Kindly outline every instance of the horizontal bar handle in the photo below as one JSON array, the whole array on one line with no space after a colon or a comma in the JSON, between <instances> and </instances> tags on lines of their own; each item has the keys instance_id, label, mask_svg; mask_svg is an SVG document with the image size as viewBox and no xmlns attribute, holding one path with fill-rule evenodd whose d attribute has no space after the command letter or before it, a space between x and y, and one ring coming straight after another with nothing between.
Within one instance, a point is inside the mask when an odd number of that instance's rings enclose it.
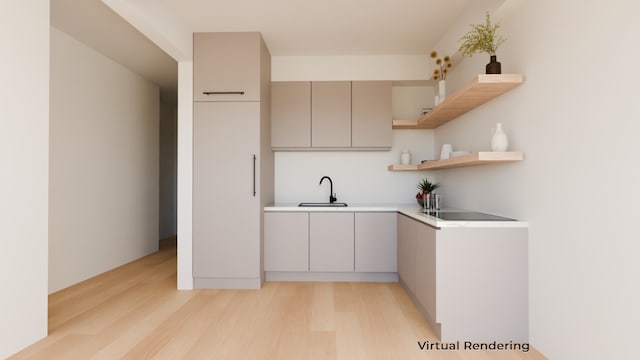
<instances>
[{"instance_id":1,"label":"horizontal bar handle","mask_svg":"<svg viewBox=\"0 0 640 360\"><path fill-rule=\"evenodd\" d=\"M203 92L204 95L243 95L246 93L243 91L215 91L211 92Z\"/></svg>"}]
</instances>

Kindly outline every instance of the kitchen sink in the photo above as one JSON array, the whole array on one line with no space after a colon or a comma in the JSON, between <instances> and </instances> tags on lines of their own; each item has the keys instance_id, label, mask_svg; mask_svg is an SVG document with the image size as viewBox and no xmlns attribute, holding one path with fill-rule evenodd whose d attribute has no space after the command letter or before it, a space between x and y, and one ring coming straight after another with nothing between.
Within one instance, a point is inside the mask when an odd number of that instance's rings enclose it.
<instances>
[{"instance_id":1,"label":"kitchen sink","mask_svg":"<svg viewBox=\"0 0 640 360\"><path fill-rule=\"evenodd\" d=\"M298 205L300 207L346 207L349 206L345 203L307 203L303 202Z\"/></svg>"}]
</instances>

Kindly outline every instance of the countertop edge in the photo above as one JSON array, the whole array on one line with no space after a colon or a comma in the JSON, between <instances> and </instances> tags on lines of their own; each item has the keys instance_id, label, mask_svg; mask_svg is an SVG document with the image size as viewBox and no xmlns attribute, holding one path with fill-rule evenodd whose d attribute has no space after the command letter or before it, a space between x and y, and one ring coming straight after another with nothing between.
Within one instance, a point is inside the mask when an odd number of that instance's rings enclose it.
<instances>
[{"instance_id":1,"label":"countertop edge","mask_svg":"<svg viewBox=\"0 0 640 360\"><path fill-rule=\"evenodd\" d=\"M525 221L449 221L440 219L430 215L424 214L420 206L412 204L351 204L346 207L300 207L296 204L272 204L264 207L264 213L275 212L306 212L310 213L315 212L394 212L399 213L426 224L438 228L466 228L470 227L477 228L526 228L530 225ZM460 209L443 209L443 211L463 211Z\"/></svg>"}]
</instances>

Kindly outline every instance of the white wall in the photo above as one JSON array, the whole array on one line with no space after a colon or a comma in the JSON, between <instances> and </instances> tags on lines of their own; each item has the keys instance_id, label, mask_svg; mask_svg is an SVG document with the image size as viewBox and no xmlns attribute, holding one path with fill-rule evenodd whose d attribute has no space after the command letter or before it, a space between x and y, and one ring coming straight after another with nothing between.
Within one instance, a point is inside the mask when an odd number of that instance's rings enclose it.
<instances>
[{"instance_id":1,"label":"white wall","mask_svg":"<svg viewBox=\"0 0 640 360\"><path fill-rule=\"evenodd\" d=\"M176 60L178 61L178 126L177 155L178 159L177 190L177 233L178 289L188 290L193 288L192 265L192 133L193 126L192 113L192 79L193 75L192 50L193 45L192 32L178 20L174 13L170 12L160 4L153 2L132 2L128 0L101 0Z\"/></svg>"},{"instance_id":2,"label":"white wall","mask_svg":"<svg viewBox=\"0 0 640 360\"><path fill-rule=\"evenodd\" d=\"M177 285L178 289L185 290L193 289L192 254L192 243L193 175L193 63L189 61L180 61L178 65L178 177L178 198L177 196L178 208L177 229L178 233L177 240Z\"/></svg>"},{"instance_id":3,"label":"white wall","mask_svg":"<svg viewBox=\"0 0 640 360\"><path fill-rule=\"evenodd\" d=\"M159 157L159 170L160 174L159 183L160 188L159 197L159 239L165 239L171 237L176 236L177 232L177 106L175 102L164 100L161 95L160 102Z\"/></svg>"},{"instance_id":4,"label":"white wall","mask_svg":"<svg viewBox=\"0 0 640 360\"><path fill-rule=\"evenodd\" d=\"M48 228L48 178L49 42L49 0L16 1L0 1L0 57L2 61L0 68L0 97L2 104L0 111L0 225L2 231L2 249L0 253L0 286L2 290L0 298L0 358L4 358L47 335L47 266Z\"/></svg>"},{"instance_id":5,"label":"white wall","mask_svg":"<svg viewBox=\"0 0 640 360\"><path fill-rule=\"evenodd\" d=\"M362 152L276 152L275 157L275 203L287 203L327 201L329 191L328 184L318 185L320 178L325 175L330 176L334 182L334 189L340 202L355 203L415 203L416 185L427 174L412 172L391 172L387 170L387 165L399 163L400 152L405 148L411 150L413 162L435 159L433 130L393 130L392 149L388 151ZM276 56L272 58L272 81L368 80L427 80L427 56L412 56ZM423 106L433 106L432 90L426 92ZM437 179L435 174L428 177L433 180ZM414 118L419 117L416 111Z\"/></svg>"},{"instance_id":6,"label":"white wall","mask_svg":"<svg viewBox=\"0 0 640 360\"><path fill-rule=\"evenodd\" d=\"M530 222L530 341L550 359L639 359L640 355L636 337L640 321L638 281L640 273L637 205L640 201L640 173L637 169L637 156L640 152L640 124L636 97L640 74L637 63L640 50L635 44L640 30L637 14L640 9L636 2L619 0L607 3L566 0L562 1L508 1L514 8L502 20L502 33L508 40L497 53L504 73L517 72L525 74L525 83L514 90L440 128L436 133L438 143L449 142L470 150L489 149L490 129L497 122L502 122L510 138L510 149L525 151L523 163L448 170L439 172L445 197L461 207L516 217ZM460 64L451 74L451 82L460 84L483 70L488 56L478 55Z\"/></svg>"},{"instance_id":7,"label":"white wall","mask_svg":"<svg viewBox=\"0 0 640 360\"><path fill-rule=\"evenodd\" d=\"M275 152L275 203L328 202L329 184L325 182L319 187L319 181L323 175L330 176L339 202L356 203L414 203L418 181L428 174L413 172L394 172L386 170L388 165L400 163L400 152L405 148L409 149L415 162L424 159L433 159L433 130L398 130L393 132L393 146L390 151L374 152ZM428 176L433 180L436 176Z\"/></svg>"},{"instance_id":8,"label":"white wall","mask_svg":"<svg viewBox=\"0 0 640 360\"><path fill-rule=\"evenodd\" d=\"M158 182L159 92L158 87L53 27L51 34L50 189L49 291L53 292L158 250Z\"/></svg>"}]
</instances>

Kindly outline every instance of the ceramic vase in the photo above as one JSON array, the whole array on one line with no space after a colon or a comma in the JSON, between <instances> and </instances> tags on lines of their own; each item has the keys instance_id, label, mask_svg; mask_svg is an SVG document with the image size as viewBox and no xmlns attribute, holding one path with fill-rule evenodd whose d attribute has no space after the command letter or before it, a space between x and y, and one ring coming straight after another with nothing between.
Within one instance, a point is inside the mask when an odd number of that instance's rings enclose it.
<instances>
[{"instance_id":1,"label":"ceramic vase","mask_svg":"<svg viewBox=\"0 0 640 360\"><path fill-rule=\"evenodd\" d=\"M497 56L495 55L491 55L490 58L490 62L486 65L485 69L486 74L501 74L501 63L497 61Z\"/></svg>"},{"instance_id":2,"label":"ceramic vase","mask_svg":"<svg viewBox=\"0 0 640 360\"><path fill-rule=\"evenodd\" d=\"M493 130L493 134L491 140L491 150L495 152L502 152L507 151L508 145L508 138L506 134L503 130L501 123L497 123L495 129Z\"/></svg>"},{"instance_id":3,"label":"ceramic vase","mask_svg":"<svg viewBox=\"0 0 640 360\"><path fill-rule=\"evenodd\" d=\"M403 165L409 165L411 162L411 153L406 149L405 149L401 152L400 157L400 163Z\"/></svg>"},{"instance_id":4,"label":"ceramic vase","mask_svg":"<svg viewBox=\"0 0 640 360\"><path fill-rule=\"evenodd\" d=\"M438 83L437 90L439 98L439 103L441 103L445 100L446 96L446 81L444 80L439 80Z\"/></svg>"}]
</instances>

